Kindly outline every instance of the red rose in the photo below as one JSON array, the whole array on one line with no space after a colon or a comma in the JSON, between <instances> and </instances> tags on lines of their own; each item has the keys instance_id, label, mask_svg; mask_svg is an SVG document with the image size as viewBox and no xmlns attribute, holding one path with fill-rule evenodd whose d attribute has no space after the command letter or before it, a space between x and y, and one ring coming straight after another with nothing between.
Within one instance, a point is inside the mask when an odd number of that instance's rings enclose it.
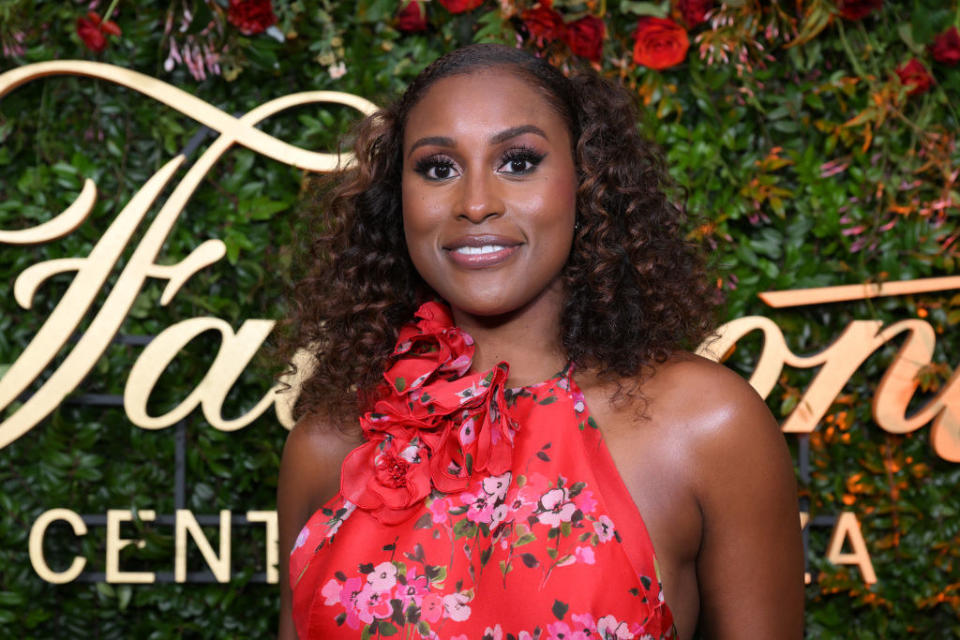
<instances>
[{"instance_id":1,"label":"red rose","mask_svg":"<svg viewBox=\"0 0 960 640\"><path fill-rule=\"evenodd\" d=\"M277 22L270 0L230 0L228 15L228 21L236 27L245 35L254 35L262 32Z\"/></svg>"},{"instance_id":2,"label":"red rose","mask_svg":"<svg viewBox=\"0 0 960 640\"><path fill-rule=\"evenodd\" d=\"M410 0L401 9L398 13L396 19L396 25L398 30L408 33L423 31L427 28L427 24L425 7L418 0Z\"/></svg>"},{"instance_id":3,"label":"red rose","mask_svg":"<svg viewBox=\"0 0 960 640\"><path fill-rule=\"evenodd\" d=\"M536 8L527 10L521 14L521 18L530 33L538 43L551 42L560 39L564 36L565 26L561 15L550 7L542 5Z\"/></svg>"},{"instance_id":4,"label":"red rose","mask_svg":"<svg viewBox=\"0 0 960 640\"><path fill-rule=\"evenodd\" d=\"M640 18L633 35L635 42L633 55L634 63L655 69L664 69L677 65L684 60L689 47L689 39L687 33L682 27L672 20L646 16Z\"/></svg>"},{"instance_id":5,"label":"red rose","mask_svg":"<svg viewBox=\"0 0 960 640\"><path fill-rule=\"evenodd\" d=\"M592 16L585 16L568 25L564 34L564 39L574 54L595 61L600 61L601 57L603 40L605 33L605 25L602 19Z\"/></svg>"},{"instance_id":6,"label":"red rose","mask_svg":"<svg viewBox=\"0 0 960 640\"><path fill-rule=\"evenodd\" d=\"M863 18L875 10L881 8L882 4L882 0L842 0L839 4L839 12L842 17L848 20L858 20Z\"/></svg>"},{"instance_id":7,"label":"red rose","mask_svg":"<svg viewBox=\"0 0 960 640\"><path fill-rule=\"evenodd\" d=\"M98 53L104 50L107 44L105 34L120 36L122 32L117 24L111 20L103 21L97 13L89 11L86 18L80 17L77 21L77 33L86 46L91 50Z\"/></svg>"},{"instance_id":8,"label":"red rose","mask_svg":"<svg viewBox=\"0 0 960 640\"><path fill-rule=\"evenodd\" d=\"M450 12L456 14L471 11L480 6L483 2L483 0L439 0L440 4L446 8Z\"/></svg>"},{"instance_id":9,"label":"red rose","mask_svg":"<svg viewBox=\"0 0 960 640\"><path fill-rule=\"evenodd\" d=\"M933 58L938 62L951 66L955 66L960 60L960 33L955 25L936 37L930 49Z\"/></svg>"},{"instance_id":10,"label":"red rose","mask_svg":"<svg viewBox=\"0 0 960 640\"><path fill-rule=\"evenodd\" d=\"M700 24L706 20L706 14L713 8L714 4L713 0L678 0L676 5L682 15L684 20L689 27L693 27Z\"/></svg>"},{"instance_id":11,"label":"red rose","mask_svg":"<svg viewBox=\"0 0 960 640\"><path fill-rule=\"evenodd\" d=\"M923 93L929 90L933 83L933 78L928 72L921 62L915 58L895 70L901 82L904 86L909 88L908 95L915 95Z\"/></svg>"}]
</instances>

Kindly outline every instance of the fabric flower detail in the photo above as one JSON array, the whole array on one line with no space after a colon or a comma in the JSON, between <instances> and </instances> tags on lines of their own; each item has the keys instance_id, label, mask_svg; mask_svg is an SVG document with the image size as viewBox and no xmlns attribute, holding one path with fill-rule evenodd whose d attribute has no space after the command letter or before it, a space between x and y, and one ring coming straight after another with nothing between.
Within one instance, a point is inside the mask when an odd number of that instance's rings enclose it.
<instances>
[{"instance_id":1,"label":"fabric flower detail","mask_svg":"<svg viewBox=\"0 0 960 640\"><path fill-rule=\"evenodd\" d=\"M636 64L659 70L665 69L681 63L685 59L689 46L689 39L686 31L678 24L672 20L647 16L640 18L633 34L635 42L633 57Z\"/></svg>"},{"instance_id":2,"label":"fabric flower detail","mask_svg":"<svg viewBox=\"0 0 960 640\"><path fill-rule=\"evenodd\" d=\"M960 63L960 32L955 25L936 36L930 48L930 52L935 61L950 66L954 66Z\"/></svg>"},{"instance_id":3,"label":"fabric flower detail","mask_svg":"<svg viewBox=\"0 0 960 640\"><path fill-rule=\"evenodd\" d=\"M384 524L394 524L404 521L416 510L419 504L430 492L429 472L422 443L415 432L399 430L393 432L374 432L370 440L347 455L342 465L341 494L359 508L369 511Z\"/></svg>"},{"instance_id":4,"label":"fabric flower detail","mask_svg":"<svg viewBox=\"0 0 960 640\"><path fill-rule=\"evenodd\" d=\"M474 343L470 335L455 327L449 309L435 302L427 302L417 310L414 321L402 327L383 381L374 394L373 408L359 419L367 442L350 453L344 461L341 476L341 495L385 524L396 524L411 516L433 489L445 494L465 492L474 474L482 471L497 477L510 469L517 424L508 414L505 395L508 366L503 362L487 372L468 374L474 353ZM489 523L490 514L477 509L473 515Z\"/></svg>"}]
</instances>

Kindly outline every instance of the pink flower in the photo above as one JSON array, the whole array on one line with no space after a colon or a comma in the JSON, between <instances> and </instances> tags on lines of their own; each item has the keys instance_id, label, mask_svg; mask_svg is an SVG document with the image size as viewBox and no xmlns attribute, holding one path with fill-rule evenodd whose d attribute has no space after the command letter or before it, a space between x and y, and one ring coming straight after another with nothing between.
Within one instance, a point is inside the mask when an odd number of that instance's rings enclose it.
<instances>
[{"instance_id":1,"label":"pink flower","mask_svg":"<svg viewBox=\"0 0 960 640\"><path fill-rule=\"evenodd\" d=\"M468 604L470 597L463 593L454 593L443 596L443 605L444 611L449 618L457 622L461 622L467 620L471 613L471 609Z\"/></svg>"},{"instance_id":2,"label":"pink flower","mask_svg":"<svg viewBox=\"0 0 960 640\"><path fill-rule=\"evenodd\" d=\"M561 522L569 522L577 509L575 504L569 501L568 492L566 488L557 488L549 491L541 497L540 503L545 511L537 515L540 522L551 527L559 527Z\"/></svg>"},{"instance_id":3,"label":"pink flower","mask_svg":"<svg viewBox=\"0 0 960 640\"><path fill-rule=\"evenodd\" d=\"M374 571L367 575L367 582L374 591L378 592L385 592L391 590L396 584L397 567L391 562L382 562L374 568Z\"/></svg>"},{"instance_id":4,"label":"pink flower","mask_svg":"<svg viewBox=\"0 0 960 640\"><path fill-rule=\"evenodd\" d=\"M497 476L491 476L483 479L482 483L483 489L487 494L498 500L503 500L510 485L512 475L509 471L505 473Z\"/></svg>"},{"instance_id":5,"label":"pink flower","mask_svg":"<svg viewBox=\"0 0 960 640\"><path fill-rule=\"evenodd\" d=\"M440 498L432 500L429 504L428 507L431 513L433 524L442 524L448 520L448 512L451 507L450 501L445 498Z\"/></svg>"},{"instance_id":6,"label":"pink flower","mask_svg":"<svg viewBox=\"0 0 960 640\"><path fill-rule=\"evenodd\" d=\"M309 536L310 532L309 528L306 526L304 526L298 535L291 553L295 550L303 546L306 542Z\"/></svg>"},{"instance_id":7,"label":"pink flower","mask_svg":"<svg viewBox=\"0 0 960 640\"><path fill-rule=\"evenodd\" d=\"M366 584L358 595L357 600L358 617L366 624L372 623L374 618L389 618L392 614L392 608L389 602L391 595L387 592L380 592L376 590L370 584Z\"/></svg>"},{"instance_id":8,"label":"pink flower","mask_svg":"<svg viewBox=\"0 0 960 640\"><path fill-rule=\"evenodd\" d=\"M593 548L589 546L578 546L575 550L575 556L577 561L586 564L595 564L595 554Z\"/></svg>"},{"instance_id":9,"label":"pink flower","mask_svg":"<svg viewBox=\"0 0 960 640\"><path fill-rule=\"evenodd\" d=\"M330 579L324 586L321 591L321 595L325 598L325 606L331 606L341 602L341 595L342 589L340 584L334 579Z\"/></svg>"},{"instance_id":10,"label":"pink flower","mask_svg":"<svg viewBox=\"0 0 960 640\"><path fill-rule=\"evenodd\" d=\"M634 634L630 632L629 628L626 622L620 622L612 615L608 615L599 619L597 623L597 630L602 638L610 638L618 640L629 640L634 638Z\"/></svg>"},{"instance_id":11,"label":"pink flower","mask_svg":"<svg viewBox=\"0 0 960 640\"><path fill-rule=\"evenodd\" d=\"M562 621L558 621L547 625L548 639L551 640L566 640L570 638L572 632L568 624Z\"/></svg>"},{"instance_id":12,"label":"pink flower","mask_svg":"<svg viewBox=\"0 0 960 640\"><path fill-rule=\"evenodd\" d=\"M437 593L430 593L423 598L421 606L421 614L423 619L430 623L436 623L442 616L444 611L443 600Z\"/></svg>"},{"instance_id":13,"label":"pink flower","mask_svg":"<svg viewBox=\"0 0 960 640\"><path fill-rule=\"evenodd\" d=\"M593 513L597 505L597 501L593 497L592 491L584 490L573 498L574 503L583 514L588 514Z\"/></svg>"},{"instance_id":14,"label":"pink flower","mask_svg":"<svg viewBox=\"0 0 960 640\"><path fill-rule=\"evenodd\" d=\"M494 500L481 490L475 493L462 493L461 498L462 503L468 506L467 519L476 523L490 523L494 507Z\"/></svg>"},{"instance_id":15,"label":"pink flower","mask_svg":"<svg viewBox=\"0 0 960 640\"><path fill-rule=\"evenodd\" d=\"M402 584L397 587L396 594L401 600L404 610L411 603L420 606L424 598L429 592L429 584L426 576L416 576L416 569L409 569L406 576L406 584Z\"/></svg>"},{"instance_id":16,"label":"pink flower","mask_svg":"<svg viewBox=\"0 0 960 640\"><path fill-rule=\"evenodd\" d=\"M599 538L600 542L606 542L613 538L615 529L613 521L606 515L601 515L594 523L594 528Z\"/></svg>"},{"instance_id":17,"label":"pink flower","mask_svg":"<svg viewBox=\"0 0 960 640\"><path fill-rule=\"evenodd\" d=\"M360 594L364 586L363 582L357 577L352 577L345 582L340 593L340 601L347 613L346 623L351 629L356 629L360 626L359 605Z\"/></svg>"},{"instance_id":18,"label":"pink flower","mask_svg":"<svg viewBox=\"0 0 960 640\"><path fill-rule=\"evenodd\" d=\"M487 627L484 632L483 637L484 640L503 640L503 632L500 624L496 624L493 628Z\"/></svg>"}]
</instances>

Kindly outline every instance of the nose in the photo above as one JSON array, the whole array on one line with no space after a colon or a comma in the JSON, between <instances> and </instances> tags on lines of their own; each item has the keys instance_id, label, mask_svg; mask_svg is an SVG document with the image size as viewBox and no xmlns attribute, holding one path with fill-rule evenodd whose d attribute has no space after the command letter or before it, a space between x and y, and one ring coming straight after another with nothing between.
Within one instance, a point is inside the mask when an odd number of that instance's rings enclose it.
<instances>
[{"instance_id":1,"label":"nose","mask_svg":"<svg viewBox=\"0 0 960 640\"><path fill-rule=\"evenodd\" d=\"M504 215L504 204L497 178L484 172L470 172L460 181L461 191L456 213L457 218L466 220L473 223L481 223L489 218Z\"/></svg>"}]
</instances>

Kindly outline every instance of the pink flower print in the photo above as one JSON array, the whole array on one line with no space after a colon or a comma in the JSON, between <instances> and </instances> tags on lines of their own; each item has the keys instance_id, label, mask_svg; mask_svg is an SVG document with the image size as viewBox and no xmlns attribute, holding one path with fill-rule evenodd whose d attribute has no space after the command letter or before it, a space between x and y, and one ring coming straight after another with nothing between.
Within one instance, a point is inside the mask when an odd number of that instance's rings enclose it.
<instances>
[{"instance_id":1,"label":"pink flower print","mask_svg":"<svg viewBox=\"0 0 960 640\"><path fill-rule=\"evenodd\" d=\"M468 506L467 519L475 523L490 523L493 511L493 500L481 490L474 494L464 492L461 497L461 501Z\"/></svg>"},{"instance_id":2,"label":"pink flower print","mask_svg":"<svg viewBox=\"0 0 960 640\"><path fill-rule=\"evenodd\" d=\"M482 637L482 640L503 640L504 635L500 624L496 624L493 628L489 627L486 628Z\"/></svg>"},{"instance_id":3,"label":"pink flower print","mask_svg":"<svg viewBox=\"0 0 960 640\"><path fill-rule=\"evenodd\" d=\"M465 634L458 634L460 635L450 637L450 640L469 640L468 636Z\"/></svg>"},{"instance_id":4,"label":"pink flower print","mask_svg":"<svg viewBox=\"0 0 960 640\"><path fill-rule=\"evenodd\" d=\"M596 623L593 617L590 613L586 613L582 614L572 614L571 619L574 625L574 632L582 633L587 637L592 637L597 628Z\"/></svg>"},{"instance_id":5,"label":"pink flower print","mask_svg":"<svg viewBox=\"0 0 960 640\"><path fill-rule=\"evenodd\" d=\"M411 603L420 606L424 596L429 593L428 580L426 576L416 576L416 569L409 569L406 575L406 583L397 587L396 595L401 599L404 610Z\"/></svg>"},{"instance_id":6,"label":"pink flower print","mask_svg":"<svg viewBox=\"0 0 960 640\"><path fill-rule=\"evenodd\" d=\"M325 599L325 606L331 606L341 602L341 593L342 589L340 584L334 579L330 579L324 586L321 591L321 595L323 595Z\"/></svg>"},{"instance_id":7,"label":"pink flower print","mask_svg":"<svg viewBox=\"0 0 960 640\"><path fill-rule=\"evenodd\" d=\"M608 615L601 618L597 621L597 630L603 640L630 640L634 638L634 634L630 631L626 622L618 622L613 615Z\"/></svg>"},{"instance_id":8,"label":"pink flower print","mask_svg":"<svg viewBox=\"0 0 960 640\"><path fill-rule=\"evenodd\" d=\"M306 542L310 535L310 531L308 527L304 526L299 533L292 550L291 549L291 554L297 549L303 546Z\"/></svg>"},{"instance_id":9,"label":"pink flower print","mask_svg":"<svg viewBox=\"0 0 960 640\"><path fill-rule=\"evenodd\" d=\"M482 483L483 489L488 495L495 497L497 501L501 501L505 499L507 492L509 488L512 475L509 470L503 474L498 476L491 476L483 479Z\"/></svg>"},{"instance_id":10,"label":"pink flower print","mask_svg":"<svg viewBox=\"0 0 960 640\"><path fill-rule=\"evenodd\" d=\"M613 521L606 515L601 515L594 523L594 528L599 538L600 542L607 542L614 537L614 533L615 529Z\"/></svg>"},{"instance_id":11,"label":"pink flower print","mask_svg":"<svg viewBox=\"0 0 960 640\"><path fill-rule=\"evenodd\" d=\"M584 413L586 409L585 397L583 393L578 391L573 394L572 395L574 406L573 406L575 413L580 414Z\"/></svg>"},{"instance_id":12,"label":"pink flower print","mask_svg":"<svg viewBox=\"0 0 960 640\"><path fill-rule=\"evenodd\" d=\"M443 607L447 617L457 622L461 622L466 620L470 617L471 609L468 604L470 597L463 593L454 593L443 596Z\"/></svg>"},{"instance_id":13,"label":"pink flower print","mask_svg":"<svg viewBox=\"0 0 960 640\"><path fill-rule=\"evenodd\" d=\"M533 640L533 638L529 632L525 631L521 631L518 635L518 640Z\"/></svg>"},{"instance_id":14,"label":"pink flower print","mask_svg":"<svg viewBox=\"0 0 960 640\"><path fill-rule=\"evenodd\" d=\"M472 359L469 355L464 354L459 356L445 366L445 368L455 371L459 378L466 374L470 367ZM468 346L472 341L472 339L471 342L467 342ZM467 333L463 335L466 337Z\"/></svg>"},{"instance_id":15,"label":"pink flower print","mask_svg":"<svg viewBox=\"0 0 960 640\"><path fill-rule=\"evenodd\" d=\"M568 624L562 621L558 621L547 625L547 631L548 633L547 640L568 640L572 637L572 632Z\"/></svg>"},{"instance_id":16,"label":"pink flower print","mask_svg":"<svg viewBox=\"0 0 960 640\"><path fill-rule=\"evenodd\" d=\"M578 509L584 514L588 514L593 513L597 505L597 500L594 499L592 491L584 490L576 496L575 496L573 500Z\"/></svg>"},{"instance_id":17,"label":"pink flower print","mask_svg":"<svg viewBox=\"0 0 960 640\"><path fill-rule=\"evenodd\" d=\"M549 491L541 497L540 502L544 511L537 516L540 522L551 527L559 527L561 522L569 522L577 509L576 505L573 502L569 501L567 488L556 488Z\"/></svg>"},{"instance_id":18,"label":"pink flower print","mask_svg":"<svg viewBox=\"0 0 960 640\"><path fill-rule=\"evenodd\" d=\"M489 525L491 530L500 525L506 518L509 514L509 509L506 504L501 504L493 509Z\"/></svg>"},{"instance_id":19,"label":"pink flower print","mask_svg":"<svg viewBox=\"0 0 960 640\"><path fill-rule=\"evenodd\" d=\"M445 498L439 498L431 501L428 507L431 513L433 524L441 524L446 522L448 518L448 511L451 507L450 501Z\"/></svg>"},{"instance_id":20,"label":"pink flower print","mask_svg":"<svg viewBox=\"0 0 960 640\"><path fill-rule=\"evenodd\" d=\"M556 386L565 391L569 391L569 382L567 377L564 376L559 378L556 382Z\"/></svg>"},{"instance_id":21,"label":"pink flower print","mask_svg":"<svg viewBox=\"0 0 960 640\"><path fill-rule=\"evenodd\" d=\"M421 612L422 618L428 622L433 623L437 622L442 617L444 609L442 597L435 593L430 593L423 598L421 605Z\"/></svg>"},{"instance_id":22,"label":"pink flower print","mask_svg":"<svg viewBox=\"0 0 960 640\"><path fill-rule=\"evenodd\" d=\"M361 621L368 624L372 622L374 618L389 618L392 614L392 608L389 602L391 595L387 592L379 592L372 588L371 584L366 584L359 594L357 601L358 615Z\"/></svg>"},{"instance_id":23,"label":"pink flower print","mask_svg":"<svg viewBox=\"0 0 960 640\"><path fill-rule=\"evenodd\" d=\"M595 564L595 554L593 548L589 546L578 546L575 550L575 556L577 561L586 564Z\"/></svg>"},{"instance_id":24,"label":"pink flower print","mask_svg":"<svg viewBox=\"0 0 960 640\"><path fill-rule=\"evenodd\" d=\"M367 582L373 591L380 593L391 590L396 584L397 567L391 562L382 562L374 568L374 571L367 575Z\"/></svg>"},{"instance_id":25,"label":"pink flower print","mask_svg":"<svg viewBox=\"0 0 960 640\"><path fill-rule=\"evenodd\" d=\"M462 446L466 447L475 441L476 437L476 422L474 417L469 417L461 426L459 432L459 441Z\"/></svg>"},{"instance_id":26,"label":"pink flower print","mask_svg":"<svg viewBox=\"0 0 960 640\"><path fill-rule=\"evenodd\" d=\"M359 599L361 591L364 586L362 581L357 577L351 577L344 584L340 594L340 601L347 613L346 623L351 628L356 630L359 626L360 618Z\"/></svg>"}]
</instances>

